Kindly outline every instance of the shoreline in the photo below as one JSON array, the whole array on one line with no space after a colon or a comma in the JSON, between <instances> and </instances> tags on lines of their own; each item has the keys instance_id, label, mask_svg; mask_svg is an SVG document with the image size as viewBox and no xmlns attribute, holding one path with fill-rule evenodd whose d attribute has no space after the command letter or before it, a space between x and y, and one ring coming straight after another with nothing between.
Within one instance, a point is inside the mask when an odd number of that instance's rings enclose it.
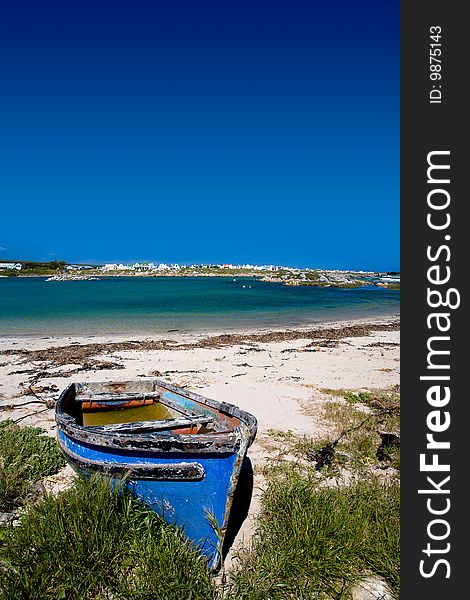
<instances>
[{"instance_id":1,"label":"shoreline","mask_svg":"<svg viewBox=\"0 0 470 600\"><path fill-rule=\"evenodd\" d=\"M18 342L32 340L37 341L42 340L46 341L69 342L75 343L84 340L93 340L98 343L105 343L109 340L116 342L122 342L134 340L143 341L151 338L156 339L167 338L170 333L172 337L187 337L228 335L241 336L256 334L286 332L294 331L303 332L313 329L338 328L358 325L400 323L400 313L393 313L362 317L356 317L346 316L333 319L319 320L284 325L250 326L246 325L241 327L233 326L220 327L215 325L211 327L169 329L146 333L139 330L132 332L118 333L105 331L97 333L53 333L49 334L41 333L24 333L0 334L0 350L5 343Z\"/></svg>"},{"instance_id":2,"label":"shoreline","mask_svg":"<svg viewBox=\"0 0 470 600\"><path fill-rule=\"evenodd\" d=\"M177 271L169 270L118 271L95 269L74 272L52 271L46 274L42 273L16 273L12 275L2 275L2 277L14 279L29 278L43 278L47 281L58 281L62 282L73 281L101 280L109 278L238 278L252 279L266 283L275 283L289 286L352 289L364 286L379 287L396 290L401 288L399 283L373 280L380 278L383 273L388 274L388 272L317 269L300 269L282 268L277 271L265 270L247 270L227 269L228 272L220 271L213 271L188 267Z\"/></svg>"}]
</instances>

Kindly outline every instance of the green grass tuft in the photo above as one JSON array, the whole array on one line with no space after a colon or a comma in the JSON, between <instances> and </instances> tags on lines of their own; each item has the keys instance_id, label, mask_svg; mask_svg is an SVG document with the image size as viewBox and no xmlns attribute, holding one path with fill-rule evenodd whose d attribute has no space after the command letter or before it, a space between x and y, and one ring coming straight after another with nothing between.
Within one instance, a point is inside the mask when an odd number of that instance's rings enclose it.
<instances>
[{"instance_id":1,"label":"green grass tuft","mask_svg":"<svg viewBox=\"0 0 470 600\"><path fill-rule=\"evenodd\" d=\"M78 479L72 488L56 496L46 495L41 501L30 508L17 527L6 526L0 548L0 598L20 600L43 600L64 598L68 600L129 599L167 600L184 598L190 600L214 598L214 589L205 561L189 543L180 530L170 527L152 510L131 496L125 489L112 489L108 480L94 477L87 480Z\"/></svg>"},{"instance_id":2,"label":"green grass tuft","mask_svg":"<svg viewBox=\"0 0 470 600\"><path fill-rule=\"evenodd\" d=\"M37 427L20 427L11 420L0 421L0 512L5 512L20 504L31 490L33 483L57 472L65 465L65 460L55 440L49 436L43 435L44 431Z\"/></svg>"},{"instance_id":3,"label":"green grass tuft","mask_svg":"<svg viewBox=\"0 0 470 600\"><path fill-rule=\"evenodd\" d=\"M296 598L347 598L352 583L365 573L373 573L385 579L396 595L399 589L399 485L395 482L383 485L374 480L361 481L344 488L318 487L314 478L292 472L281 479L272 478L263 498L263 508L252 550L244 556L233 578L233 598L250 600Z\"/></svg>"}]
</instances>

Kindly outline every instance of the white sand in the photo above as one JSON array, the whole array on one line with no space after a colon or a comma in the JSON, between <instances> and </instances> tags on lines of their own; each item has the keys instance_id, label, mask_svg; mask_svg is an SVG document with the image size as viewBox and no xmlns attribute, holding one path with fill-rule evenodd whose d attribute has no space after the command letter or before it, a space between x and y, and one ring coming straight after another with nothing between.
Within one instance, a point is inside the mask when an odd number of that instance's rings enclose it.
<instances>
[{"instance_id":1,"label":"white sand","mask_svg":"<svg viewBox=\"0 0 470 600\"><path fill-rule=\"evenodd\" d=\"M312 340L299 339L292 341L241 344L220 348L199 348L184 350L125 351L93 357L100 360L122 363L125 368L112 370L88 370L64 377L46 377L35 381L34 386L56 385L60 392L71 381L122 381L150 375L153 371L172 372L163 378L174 384L185 386L203 395L235 404L256 415L259 425L258 437L248 452L254 467L262 466L268 456L266 440L273 441L267 434L270 429L286 431L313 436L323 436L328 430L328 425L322 418L321 406L326 397L321 388L354 390L358 389L387 388L399 383L399 331L377 331L366 336L340 339L335 346L312 348L316 351L302 351ZM55 436L55 426L53 408L45 410L43 404L18 405L38 399L27 390L32 376L42 370L55 371L45 363L26 361L20 354L0 355L0 418L20 419L23 425L39 425ZM93 337L33 338L0 338L0 351L22 349L32 350L74 344L104 343L111 341L144 339L142 336ZM248 517L238 535L234 548L251 537L253 518L259 508L260 470L255 468L255 491ZM180 342L196 341L198 334L171 334L163 336ZM58 392L38 393L40 398L57 398ZM55 372L66 372L81 365L68 365L58 368ZM397 319L380 318L368 321L376 323L388 323ZM49 487L60 487L53 477ZM20 370L33 370L25 373L12 374ZM337 326L344 327L348 323L342 322ZM256 346L260 351L249 350Z\"/></svg>"}]
</instances>

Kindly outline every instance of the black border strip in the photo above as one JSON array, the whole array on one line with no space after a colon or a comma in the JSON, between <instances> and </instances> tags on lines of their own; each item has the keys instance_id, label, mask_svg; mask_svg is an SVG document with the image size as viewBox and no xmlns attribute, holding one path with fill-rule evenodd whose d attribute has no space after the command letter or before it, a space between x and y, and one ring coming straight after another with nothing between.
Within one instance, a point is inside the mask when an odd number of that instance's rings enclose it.
<instances>
[{"instance_id":1,"label":"black border strip","mask_svg":"<svg viewBox=\"0 0 470 600\"><path fill-rule=\"evenodd\" d=\"M468 102L464 89L468 71L467 62L468 27L464 14L465 3L430 1L401 3L401 293L402 348L401 355L402 438L401 442L402 522L401 535L402 599L424 598L428 600L465 597L467 566L466 540L469 529L467 511L467 463L469 433L468 386L465 375L469 371L465 313L469 273L467 264L470 254L466 241L470 236L465 216L469 193L463 188L467 173L468 139ZM430 306L429 289L446 294L450 288L456 290L448 304L457 304L457 293L460 299L460 307ZM432 406L427 393L435 385L441 395L449 388L450 400L440 406ZM420 454L427 465L434 459L451 470L424 471L420 466ZM429 450L427 435L432 433L435 439L451 444L448 449ZM430 203L451 199L444 210L430 208L428 195L433 190L445 190L431 195ZM440 319L441 327L449 326L448 331L438 331L437 318L428 318L432 312L449 315ZM428 173L429 161L450 166L449 170L435 169ZM442 229L432 228L427 219L431 212L431 222L443 224L450 218L448 226ZM448 424L441 433L432 432L438 424ZM448 274L450 279L445 283L431 283L430 278L444 280ZM445 354L430 354L430 348L444 350ZM450 377L432 381L420 377ZM431 301L438 305L438 295L434 294ZM440 61L429 58L433 52ZM441 35L431 40L432 33Z\"/></svg>"}]
</instances>

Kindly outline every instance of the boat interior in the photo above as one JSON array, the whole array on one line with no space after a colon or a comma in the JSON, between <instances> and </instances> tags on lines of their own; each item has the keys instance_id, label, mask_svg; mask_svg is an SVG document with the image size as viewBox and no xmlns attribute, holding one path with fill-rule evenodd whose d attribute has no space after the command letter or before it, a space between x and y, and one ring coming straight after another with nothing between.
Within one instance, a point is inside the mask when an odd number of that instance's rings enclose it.
<instances>
[{"instance_id":1,"label":"boat interior","mask_svg":"<svg viewBox=\"0 0 470 600\"><path fill-rule=\"evenodd\" d=\"M154 381L141 381L143 382L95 383L81 383L70 386L61 403L61 410L75 419L77 424L93 428L100 431L125 433L167 431L177 434L201 434L230 432L240 424L240 420L194 398L165 387Z\"/></svg>"}]
</instances>

